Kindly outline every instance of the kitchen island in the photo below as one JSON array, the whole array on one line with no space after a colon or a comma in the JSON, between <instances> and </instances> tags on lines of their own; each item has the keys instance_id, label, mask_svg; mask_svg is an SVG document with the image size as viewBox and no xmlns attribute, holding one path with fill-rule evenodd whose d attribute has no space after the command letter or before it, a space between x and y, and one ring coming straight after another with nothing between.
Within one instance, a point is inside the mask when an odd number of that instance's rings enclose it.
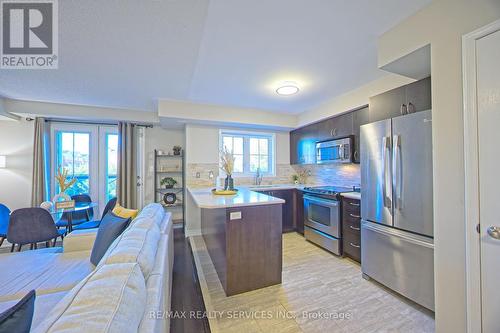
<instances>
[{"instance_id":1,"label":"kitchen island","mask_svg":"<svg viewBox=\"0 0 500 333\"><path fill-rule=\"evenodd\" d=\"M281 206L286 201L265 194L256 192L246 188L240 188L237 195L221 196L212 194L210 189L188 189L195 204L200 209L201 227L201 232L210 256L227 297L233 295L281 283L282 265L282 211Z\"/></svg>"}]
</instances>

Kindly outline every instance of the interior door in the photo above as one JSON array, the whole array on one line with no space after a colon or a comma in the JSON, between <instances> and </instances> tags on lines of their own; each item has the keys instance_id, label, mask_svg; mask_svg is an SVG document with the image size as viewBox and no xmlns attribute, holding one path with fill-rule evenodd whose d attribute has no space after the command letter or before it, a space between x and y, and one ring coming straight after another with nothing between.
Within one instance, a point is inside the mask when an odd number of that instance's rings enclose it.
<instances>
[{"instance_id":1,"label":"interior door","mask_svg":"<svg viewBox=\"0 0 500 333\"><path fill-rule=\"evenodd\" d=\"M427 236L433 237L433 189L432 144L432 115L430 110L392 118L393 152L392 162L393 188L394 227Z\"/></svg>"},{"instance_id":2,"label":"interior door","mask_svg":"<svg viewBox=\"0 0 500 333\"><path fill-rule=\"evenodd\" d=\"M361 126L360 140L361 162L361 184L362 198L361 209L362 219L388 225L392 225L392 200L391 153L392 149L391 138L391 119L376 122Z\"/></svg>"},{"instance_id":3,"label":"interior door","mask_svg":"<svg viewBox=\"0 0 500 333\"><path fill-rule=\"evenodd\" d=\"M500 121L500 30L476 41L477 73L478 133L479 155L479 198L480 222L481 262L482 324L483 332L500 332L500 290L497 285L500 280L500 224L499 209L500 195L498 190L500 186L500 178L497 173L500 163L500 156L498 146L500 139L500 132L498 128Z\"/></svg>"}]
</instances>

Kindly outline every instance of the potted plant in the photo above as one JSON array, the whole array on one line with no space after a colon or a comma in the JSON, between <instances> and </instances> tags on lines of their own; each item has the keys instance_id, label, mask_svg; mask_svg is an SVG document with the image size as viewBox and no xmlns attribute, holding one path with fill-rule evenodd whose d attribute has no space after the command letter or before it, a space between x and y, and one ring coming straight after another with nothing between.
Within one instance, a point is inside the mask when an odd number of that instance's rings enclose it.
<instances>
[{"instance_id":1,"label":"potted plant","mask_svg":"<svg viewBox=\"0 0 500 333\"><path fill-rule=\"evenodd\" d=\"M177 146L177 145L173 147L173 151L174 155L181 155L182 146L181 148L181 146Z\"/></svg>"},{"instance_id":2,"label":"potted plant","mask_svg":"<svg viewBox=\"0 0 500 333\"><path fill-rule=\"evenodd\" d=\"M234 168L235 157L228 151L226 147L225 146L220 155L221 163L221 164L220 168L226 173L226 177L225 181L224 190L234 190L234 181L232 177L232 175Z\"/></svg>"},{"instance_id":3,"label":"potted plant","mask_svg":"<svg viewBox=\"0 0 500 333\"><path fill-rule=\"evenodd\" d=\"M165 177L160 181L160 185L165 187L167 189L173 188L176 183L177 185L177 181L171 177Z\"/></svg>"}]
</instances>

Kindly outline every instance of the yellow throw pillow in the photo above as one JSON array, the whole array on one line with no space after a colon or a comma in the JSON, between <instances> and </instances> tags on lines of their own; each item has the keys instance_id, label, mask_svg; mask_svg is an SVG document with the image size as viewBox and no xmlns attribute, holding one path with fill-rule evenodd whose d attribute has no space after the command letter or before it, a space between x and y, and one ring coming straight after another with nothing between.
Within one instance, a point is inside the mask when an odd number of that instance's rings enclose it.
<instances>
[{"instance_id":1,"label":"yellow throw pillow","mask_svg":"<svg viewBox=\"0 0 500 333\"><path fill-rule=\"evenodd\" d=\"M121 206L117 203L112 211L112 213L120 217L125 218L129 218L133 220L138 214L140 210L128 209Z\"/></svg>"}]
</instances>

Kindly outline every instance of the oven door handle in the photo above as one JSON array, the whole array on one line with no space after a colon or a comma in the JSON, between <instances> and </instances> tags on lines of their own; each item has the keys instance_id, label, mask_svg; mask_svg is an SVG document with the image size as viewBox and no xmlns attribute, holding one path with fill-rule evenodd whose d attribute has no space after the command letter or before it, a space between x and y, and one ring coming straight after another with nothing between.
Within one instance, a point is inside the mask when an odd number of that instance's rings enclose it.
<instances>
[{"instance_id":1,"label":"oven door handle","mask_svg":"<svg viewBox=\"0 0 500 333\"><path fill-rule=\"evenodd\" d=\"M303 197L304 201L309 201L309 202L318 204L323 206L332 207L337 207L339 206L339 202L336 200L330 200L322 199L317 197L313 197L308 195L304 195Z\"/></svg>"}]
</instances>

